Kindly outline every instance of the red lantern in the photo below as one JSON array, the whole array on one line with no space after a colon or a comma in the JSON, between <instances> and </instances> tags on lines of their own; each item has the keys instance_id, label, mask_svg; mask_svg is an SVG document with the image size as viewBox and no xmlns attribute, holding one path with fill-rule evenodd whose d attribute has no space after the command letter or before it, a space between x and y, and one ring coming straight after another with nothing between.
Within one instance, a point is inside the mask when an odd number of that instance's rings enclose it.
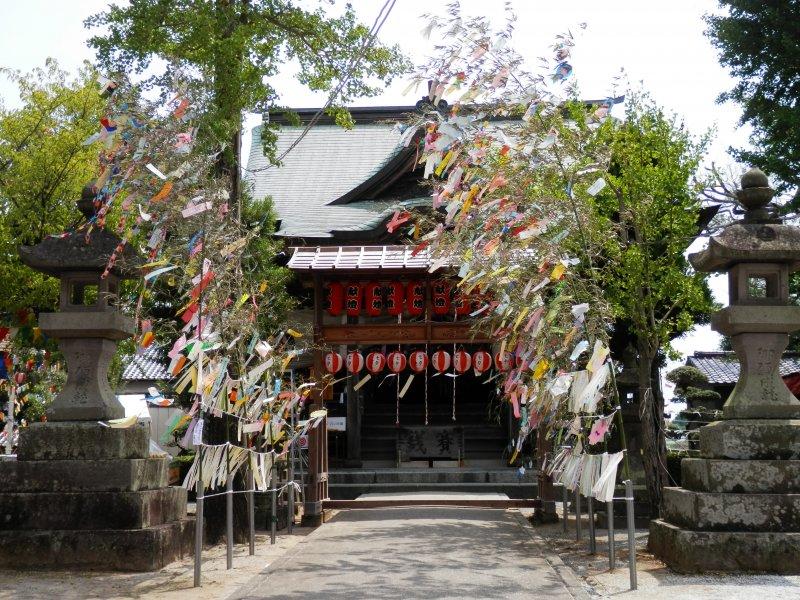
<instances>
[{"instance_id":1,"label":"red lantern","mask_svg":"<svg viewBox=\"0 0 800 600\"><path fill-rule=\"evenodd\" d=\"M432 359L432 363L435 369L440 372L444 372L448 370L451 364L451 357L449 353L443 350L439 350L433 353Z\"/></svg>"},{"instance_id":2,"label":"red lantern","mask_svg":"<svg viewBox=\"0 0 800 600\"><path fill-rule=\"evenodd\" d=\"M507 352L497 352L495 355L494 360L496 368L501 371L509 371L512 367L513 361L513 357L511 353Z\"/></svg>"},{"instance_id":3,"label":"red lantern","mask_svg":"<svg viewBox=\"0 0 800 600\"><path fill-rule=\"evenodd\" d=\"M335 282L326 283L326 294L324 307L330 315L337 316L342 313L344 306L344 288L341 283Z\"/></svg>"},{"instance_id":4,"label":"red lantern","mask_svg":"<svg viewBox=\"0 0 800 600\"><path fill-rule=\"evenodd\" d=\"M436 280L432 283L432 309L435 315L445 315L449 313L451 306L451 285L449 281L442 279Z\"/></svg>"},{"instance_id":5,"label":"red lantern","mask_svg":"<svg viewBox=\"0 0 800 600\"><path fill-rule=\"evenodd\" d=\"M372 352L367 355L366 360L366 367L369 372L373 374L377 374L383 370L386 364L386 357L382 353L378 352Z\"/></svg>"},{"instance_id":6,"label":"red lantern","mask_svg":"<svg viewBox=\"0 0 800 600\"><path fill-rule=\"evenodd\" d=\"M473 367L477 375L479 375L487 371L491 368L492 358L488 352L484 350L479 350L473 354L472 359Z\"/></svg>"},{"instance_id":7,"label":"red lantern","mask_svg":"<svg viewBox=\"0 0 800 600\"><path fill-rule=\"evenodd\" d=\"M359 283L351 282L347 284L345 291L345 305L347 316L357 316L360 314L363 295L363 291L361 286Z\"/></svg>"},{"instance_id":8,"label":"red lantern","mask_svg":"<svg viewBox=\"0 0 800 600\"><path fill-rule=\"evenodd\" d=\"M17 372L14 376L15 384L20 385L24 384L24 383L26 379L26 374L23 372Z\"/></svg>"},{"instance_id":9,"label":"red lantern","mask_svg":"<svg viewBox=\"0 0 800 600\"><path fill-rule=\"evenodd\" d=\"M364 363L365 363L363 355L359 351L354 351L347 354L346 361L346 367L348 372L353 373L357 373L361 371L364 367Z\"/></svg>"},{"instance_id":10,"label":"red lantern","mask_svg":"<svg viewBox=\"0 0 800 600\"><path fill-rule=\"evenodd\" d=\"M421 350L417 350L410 353L409 358L409 366L411 370L417 373L420 373L426 370L429 363L429 359L427 353Z\"/></svg>"},{"instance_id":11,"label":"red lantern","mask_svg":"<svg viewBox=\"0 0 800 600\"><path fill-rule=\"evenodd\" d=\"M335 352L331 352L326 354L324 360L326 369L329 373L334 374L341 370L343 366L344 361L341 355Z\"/></svg>"},{"instance_id":12,"label":"red lantern","mask_svg":"<svg viewBox=\"0 0 800 600\"><path fill-rule=\"evenodd\" d=\"M366 284L365 289L365 305L366 311L369 316L378 316L382 313L383 303L382 285L374 281Z\"/></svg>"},{"instance_id":13,"label":"red lantern","mask_svg":"<svg viewBox=\"0 0 800 600\"><path fill-rule=\"evenodd\" d=\"M398 373L402 371L406 368L407 362L406 356L402 352L396 351L392 351L387 357L387 365L390 371L394 373Z\"/></svg>"},{"instance_id":14,"label":"red lantern","mask_svg":"<svg viewBox=\"0 0 800 600\"><path fill-rule=\"evenodd\" d=\"M460 291L457 291L454 296L453 303L456 315L463 316L467 316L473 311L472 304L472 298L468 295Z\"/></svg>"},{"instance_id":15,"label":"red lantern","mask_svg":"<svg viewBox=\"0 0 800 600\"><path fill-rule=\"evenodd\" d=\"M453 359L453 363L455 370L459 373L463 373L469 370L471 366L472 361L471 356L467 351L459 350L454 354Z\"/></svg>"},{"instance_id":16,"label":"red lantern","mask_svg":"<svg viewBox=\"0 0 800 600\"><path fill-rule=\"evenodd\" d=\"M423 314L425 309L425 286L424 282L416 281L412 281L408 283L406 293L406 310L410 316L419 316Z\"/></svg>"},{"instance_id":17,"label":"red lantern","mask_svg":"<svg viewBox=\"0 0 800 600\"><path fill-rule=\"evenodd\" d=\"M385 301L387 312L390 315L396 316L402 314L404 308L405 290L404 285L398 281L393 281L388 284L386 290L386 301Z\"/></svg>"}]
</instances>

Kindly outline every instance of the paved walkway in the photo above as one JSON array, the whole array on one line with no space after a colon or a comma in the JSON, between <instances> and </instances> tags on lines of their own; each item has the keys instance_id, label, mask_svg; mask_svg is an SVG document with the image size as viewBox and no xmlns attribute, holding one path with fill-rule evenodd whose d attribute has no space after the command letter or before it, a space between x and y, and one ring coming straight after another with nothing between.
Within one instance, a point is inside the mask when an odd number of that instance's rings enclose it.
<instances>
[{"instance_id":1,"label":"paved walkway","mask_svg":"<svg viewBox=\"0 0 800 600\"><path fill-rule=\"evenodd\" d=\"M565 600L587 597L572 574L524 524L518 512L494 509L413 507L343 511L307 537L286 556L240 589L230 600L252 600L264 598L350 600L363 599L423 598L427 600L446 598L510 599L515 598Z\"/></svg>"}]
</instances>

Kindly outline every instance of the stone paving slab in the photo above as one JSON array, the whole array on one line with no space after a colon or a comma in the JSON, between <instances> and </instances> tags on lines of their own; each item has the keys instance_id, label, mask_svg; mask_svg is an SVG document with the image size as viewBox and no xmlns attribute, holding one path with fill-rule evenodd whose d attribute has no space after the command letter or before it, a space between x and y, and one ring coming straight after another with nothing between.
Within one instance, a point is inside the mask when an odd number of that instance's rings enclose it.
<instances>
[{"instance_id":1,"label":"stone paving slab","mask_svg":"<svg viewBox=\"0 0 800 600\"><path fill-rule=\"evenodd\" d=\"M342 511L310 535L289 554L261 575L255 577L228 600L253 600L269 598L298 599L354 600L363 598L402 599L477 598L486 599L545 598L556 600L571 600L585 597L575 578L565 581L571 573L524 522L518 512L493 509L415 507L353 510Z\"/></svg>"}]
</instances>

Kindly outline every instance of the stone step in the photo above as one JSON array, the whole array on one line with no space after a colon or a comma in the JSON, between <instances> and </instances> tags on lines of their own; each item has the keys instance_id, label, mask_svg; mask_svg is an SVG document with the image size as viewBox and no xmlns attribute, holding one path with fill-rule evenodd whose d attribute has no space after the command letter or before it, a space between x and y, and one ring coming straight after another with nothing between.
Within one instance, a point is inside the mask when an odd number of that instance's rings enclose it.
<instances>
[{"instance_id":1,"label":"stone step","mask_svg":"<svg viewBox=\"0 0 800 600\"><path fill-rule=\"evenodd\" d=\"M752 531L769 532L773 531L800 532L800 494L754 494L697 492L680 488L664 488L662 517L666 522L697 531Z\"/></svg>"},{"instance_id":2,"label":"stone step","mask_svg":"<svg viewBox=\"0 0 800 600\"><path fill-rule=\"evenodd\" d=\"M184 517L179 520L164 524L139 529L101 530L0 531L0 563L5 568L20 570L45 569L66 569L120 571L156 571L177 560L193 554L194 542L194 519ZM92 596L89 589L86 596Z\"/></svg>"},{"instance_id":3,"label":"stone step","mask_svg":"<svg viewBox=\"0 0 800 600\"><path fill-rule=\"evenodd\" d=\"M517 483L521 482L536 483L538 474L533 470L528 470L520 479L518 469L498 469L494 470L480 469L427 469L423 468L409 469L394 469L364 470L359 469L347 470L330 470L328 475L330 484L400 483L407 484L434 483Z\"/></svg>"},{"instance_id":4,"label":"stone step","mask_svg":"<svg viewBox=\"0 0 800 600\"><path fill-rule=\"evenodd\" d=\"M800 459L800 419L765 419L763 420L726 420L714 422L699 429L701 456L707 458L722 458L742 460L795 460Z\"/></svg>"},{"instance_id":5,"label":"stone step","mask_svg":"<svg viewBox=\"0 0 800 600\"><path fill-rule=\"evenodd\" d=\"M65 422L34 423L20 430L17 456L19 461L66 460L144 459L149 457L149 423L141 422L130 428L112 428L103 426L96 422Z\"/></svg>"},{"instance_id":6,"label":"stone step","mask_svg":"<svg viewBox=\"0 0 800 600\"><path fill-rule=\"evenodd\" d=\"M168 487L168 471L169 459L161 456L144 459L26 461L0 461L0 480L4 492L74 492L97 491L135 491Z\"/></svg>"},{"instance_id":7,"label":"stone step","mask_svg":"<svg viewBox=\"0 0 800 600\"><path fill-rule=\"evenodd\" d=\"M166 487L161 489L138 491L36 493L0 493L0 530L36 530L59 529L68 523L70 529L82 530L105 529L141 529L176 521L186 516L187 491L180 487Z\"/></svg>"},{"instance_id":8,"label":"stone step","mask_svg":"<svg viewBox=\"0 0 800 600\"><path fill-rule=\"evenodd\" d=\"M694 531L682 528L662 520L655 520L650 523L649 550L675 570L682 573L725 572L757 572L789 575L800 574L800 532Z\"/></svg>"},{"instance_id":9,"label":"stone step","mask_svg":"<svg viewBox=\"0 0 800 600\"><path fill-rule=\"evenodd\" d=\"M681 463L682 476L681 481L684 488L697 491L732 493L800 493L800 460L733 460L686 458Z\"/></svg>"},{"instance_id":10,"label":"stone step","mask_svg":"<svg viewBox=\"0 0 800 600\"><path fill-rule=\"evenodd\" d=\"M368 493L398 493L421 492L496 493L505 494L510 498L537 498L537 484L532 482L513 483L507 482L505 483L393 483L329 484L329 495L331 499L351 500Z\"/></svg>"}]
</instances>

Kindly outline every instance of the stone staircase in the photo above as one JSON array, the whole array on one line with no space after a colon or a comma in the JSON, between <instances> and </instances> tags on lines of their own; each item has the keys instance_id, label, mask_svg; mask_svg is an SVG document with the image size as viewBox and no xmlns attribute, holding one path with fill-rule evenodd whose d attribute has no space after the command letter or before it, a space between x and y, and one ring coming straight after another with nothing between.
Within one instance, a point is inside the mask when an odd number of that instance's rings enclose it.
<instances>
[{"instance_id":1,"label":"stone staircase","mask_svg":"<svg viewBox=\"0 0 800 600\"><path fill-rule=\"evenodd\" d=\"M329 495L332 500L352 500L363 494L372 493L447 492L475 493L488 492L505 494L510 498L537 498L537 484L536 471L528 470L521 478L516 468L460 468L440 467L438 468L394 468L334 469L329 472Z\"/></svg>"}]
</instances>

